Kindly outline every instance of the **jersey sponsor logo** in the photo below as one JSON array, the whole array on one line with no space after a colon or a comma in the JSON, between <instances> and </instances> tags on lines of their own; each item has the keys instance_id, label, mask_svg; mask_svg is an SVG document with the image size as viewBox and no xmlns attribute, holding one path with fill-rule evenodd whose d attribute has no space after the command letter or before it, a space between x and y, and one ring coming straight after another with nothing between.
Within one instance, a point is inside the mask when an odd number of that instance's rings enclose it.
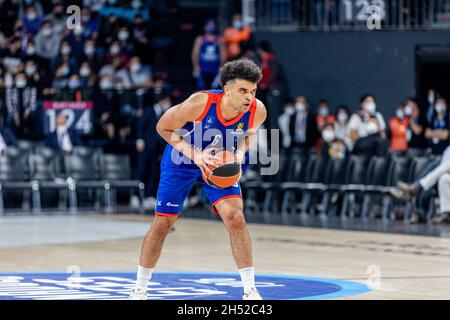
<instances>
[{"instance_id":1,"label":"jersey sponsor logo","mask_svg":"<svg viewBox=\"0 0 450 320\"><path fill-rule=\"evenodd\" d=\"M68 273L0 273L0 300L101 300L126 299L134 287L136 276L135 272L82 272L75 275ZM242 284L239 274L233 273L193 273L155 272L148 286L148 294L150 299L159 300L165 299L176 300L241 300L243 291ZM275 275L256 275L256 285L264 299L286 300L291 299L325 299L350 296L373 291L365 284L349 281L319 278Z\"/></svg>"},{"instance_id":2,"label":"jersey sponsor logo","mask_svg":"<svg viewBox=\"0 0 450 320\"><path fill-rule=\"evenodd\" d=\"M170 207L179 207L179 204L172 204L171 202L167 202L166 205Z\"/></svg>"}]
</instances>

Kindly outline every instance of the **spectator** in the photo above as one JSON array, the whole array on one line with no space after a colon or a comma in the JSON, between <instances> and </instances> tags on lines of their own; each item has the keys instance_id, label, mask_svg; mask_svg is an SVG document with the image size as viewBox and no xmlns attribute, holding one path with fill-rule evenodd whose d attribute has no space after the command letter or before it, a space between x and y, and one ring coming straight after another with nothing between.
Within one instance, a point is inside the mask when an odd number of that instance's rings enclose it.
<instances>
[{"instance_id":1,"label":"spectator","mask_svg":"<svg viewBox=\"0 0 450 320\"><path fill-rule=\"evenodd\" d=\"M327 122L322 129L322 136L321 153L323 157L327 158L342 159L346 157L347 153L347 148L345 143L343 140L336 137L335 130L333 124Z\"/></svg>"},{"instance_id":2,"label":"spectator","mask_svg":"<svg viewBox=\"0 0 450 320\"><path fill-rule=\"evenodd\" d=\"M172 107L172 104L170 96L165 94L160 94L156 96L156 102L153 107L157 118L159 121L159 119L168 109Z\"/></svg>"},{"instance_id":3,"label":"spectator","mask_svg":"<svg viewBox=\"0 0 450 320\"><path fill-rule=\"evenodd\" d=\"M304 96L300 96L296 98L295 107L296 112L290 117L290 126L289 124L291 139L292 143L290 147L297 149L302 152L306 154L314 145L319 135L315 119L315 115L311 112L308 100Z\"/></svg>"},{"instance_id":4,"label":"spectator","mask_svg":"<svg viewBox=\"0 0 450 320\"><path fill-rule=\"evenodd\" d=\"M52 12L45 16L44 20L50 21L52 22L53 30L52 32L56 34L60 37L62 37L64 32L67 30L66 27L65 7L61 4L57 4L52 8Z\"/></svg>"},{"instance_id":5,"label":"spectator","mask_svg":"<svg viewBox=\"0 0 450 320\"><path fill-rule=\"evenodd\" d=\"M441 162L430 165L426 168L426 171L422 173L420 178L411 184L400 182L397 187L392 189L391 192L394 196L403 199L409 199L413 196L417 196L424 192L426 192L438 184L440 208L441 213L433 219L433 223L438 224L448 222L450 221L450 147L447 147L443 154Z\"/></svg>"},{"instance_id":6,"label":"spectator","mask_svg":"<svg viewBox=\"0 0 450 320\"><path fill-rule=\"evenodd\" d=\"M38 32L40 28L42 25L43 21L41 15L40 17L36 8L33 4L32 4L27 7L25 16L23 18L23 25L25 29L25 33L26 32L30 34L34 37Z\"/></svg>"},{"instance_id":7,"label":"spectator","mask_svg":"<svg viewBox=\"0 0 450 320\"><path fill-rule=\"evenodd\" d=\"M149 64L150 60L148 57L149 37L148 30L148 26L144 22L141 14L137 14L134 19L134 24L132 28L132 35L134 51L134 54L138 56L144 64Z\"/></svg>"},{"instance_id":8,"label":"spectator","mask_svg":"<svg viewBox=\"0 0 450 320\"><path fill-rule=\"evenodd\" d=\"M262 78L258 85L258 96L266 105L267 111L268 111L266 124L269 129L277 128L277 120L281 112L283 97L282 98L283 86L283 79L281 67L276 55L272 51L269 42L265 41L261 41L258 46L258 53L261 63Z\"/></svg>"},{"instance_id":9,"label":"spectator","mask_svg":"<svg viewBox=\"0 0 450 320\"><path fill-rule=\"evenodd\" d=\"M43 87L43 81L41 80L41 76L39 71L38 69L38 65L32 60L27 60L25 64L24 71L26 76L26 80L29 87L30 86L38 88L40 91Z\"/></svg>"},{"instance_id":10,"label":"spectator","mask_svg":"<svg viewBox=\"0 0 450 320\"><path fill-rule=\"evenodd\" d=\"M114 41L109 48L109 50L105 57L105 62L108 64L112 63L117 58L119 62L119 66L121 67L125 66L128 62L129 58L129 56L126 52L122 51L120 45L118 41Z\"/></svg>"},{"instance_id":11,"label":"spectator","mask_svg":"<svg viewBox=\"0 0 450 320\"><path fill-rule=\"evenodd\" d=\"M225 61L226 55L225 49L222 38L216 35L216 26L214 20L208 20L204 28L204 35L198 36L195 40L191 55L191 58L193 66L193 73L197 80L197 88L201 90L214 88L218 88L220 85L218 76L220 65Z\"/></svg>"},{"instance_id":12,"label":"spectator","mask_svg":"<svg viewBox=\"0 0 450 320\"><path fill-rule=\"evenodd\" d=\"M157 118L153 106L144 107L143 115L139 119L137 125L137 133L136 148L138 152L138 160L135 175L136 179L144 182L145 186L145 198L144 203L146 208L153 209L156 204L156 192L157 184L156 186L157 179L154 178L158 176L158 159L157 148L160 137L159 139L156 129Z\"/></svg>"},{"instance_id":13,"label":"spectator","mask_svg":"<svg viewBox=\"0 0 450 320\"><path fill-rule=\"evenodd\" d=\"M3 64L7 72L14 74L20 71L22 66L22 62L23 52L21 48L21 38L14 37L10 40L9 45L6 49L2 50L0 55L3 59Z\"/></svg>"},{"instance_id":14,"label":"spectator","mask_svg":"<svg viewBox=\"0 0 450 320\"><path fill-rule=\"evenodd\" d=\"M390 139L391 140L390 147L391 151L397 152L398 151L407 151L408 147L407 135L407 131L409 126L409 119L405 115L404 109L403 105L397 105L396 112L395 116L390 119L388 124Z\"/></svg>"},{"instance_id":15,"label":"spectator","mask_svg":"<svg viewBox=\"0 0 450 320\"><path fill-rule=\"evenodd\" d=\"M80 28L74 28L71 33L64 37L63 42L61 46L68 45L70 48L70 53L71 57L73 57L76 62L77 68L78 68L84 55L84 47L86 40L87 40L83 34L83 27L78 27Z\"/></svg>"},{"instance_id":16,"label":"spectator","mask_svg":"<svg viewBox=\"0 0 450 320\"><path fill-rule=\"evenodd\" d=\"M241 14L235 14L232 18L231 23L232 25L224 30L224 41L226 46L227 58L229 60L237 59L245 53L242 50L242 46L244 46L251 50L252 45L248 45L248 43L253 41L252 36L252 31L248 26L244 26L243 20Z\"/></svg>"},{"instance_id":17,"label":"spectator","mask_svg":"<svg viewBox=\"0 0 450 320\"><path fill-rule=\"evenodd\" d=\"M0 3L0 29L7 38L11 37L14 32L14 25L18 18L19 14L20 5L17 1L11 0L5 0Z\"/></svg>"},{"instance_id":18,"label":"spectator","mask_svg":"<svg viewBox=\"0 0 450 320\"><path fill-rule=\"evenodd\" d=\"M428 144L424 134L427 123L426 117L421 114L417 101L413 97L407 100L404 110L405 114L409 119L409 125L407 133L408 145L408 149L426 149L428 146Z\"/></svg>"},{"instance_id":19,"label":"spectator","mask_svg":"<svg viewBox=\"0 0 450 320\"><path fill-rule=\"evenodd\" d=\"M98 13L96 12L91 12L88 8L84 7L86 8L82 8L81 14L82 13L81 19L83 27L83 36L87 39L95 39L98 37L99 25Z\"/></svg>"},{"instance_id":20,"label":"spectator","mask_svg":"<svg viewBox=\"0 0 450 320\"><path fill-rule=\"evenodd\" d=\"M84 48L84 55L82 61L83 61L87 62L92 69L92 71L96 73L100 70L101 60L97 51L95 47L95 43L94 40L87 39L85 43Z\"/></svg>"},{"instance_id":21,"label":"spectator","mask_svg":"<svg viewBox=\"0 0 450 320\"><path fill-rule=\"evenodd\" d=\"M145 65L145 66L142 65L139 57L135 56L130 59L128 66L128 68L131 84L132 82L133 87L137 89L142 88L149 88L153 85L152 80L152 74L149 66Z\"/></svg>"},{"instance_id":22,"label":"spectator","mask_svg":"<svg viewBox=\"0 0 450 320\"><path fill-rule=\"evenodd\" d=\"M380 131L381 138L386 138L385 130L386 128L386 124L382 115L376 109L375 96L368 94L361 96L360 103L360 110L356 113L352 115L349 122L350 136L351 140L355 142L360 138L366 137L369 135L368 128L368 123L370 118L374 116L377 118L377 126Z\"/></svg>"},{"instance_id":23,"label":"spectator","mask_svg":"<svg viewBox=\"0 0 450 320\"><path fill-rule=\"evenodd\" d=\"M88 62L85 61L81 63L80 70L80 88L84 90L85 89L90 88L94 86L96 82L96 75L94 71L93 73L91 67Z\"/></svg>"},{"instance_id":24,"label":"spectator","mask_svg":"<svg viewBox=\"0 0 450 320\"><path fill-rule=\"evenodd\" d=\"M291 144L291 138L289 125L291 116L296 113L295 107L295 103L293 100L289 99L285 102L284 107L284 109L283 113L279 116L278 121L278 126L280 129L282 136L282 147L285 149L289 148Z\"/></svg>"},{"instance_id":25,"label":"spectator","mask_svg":"<svg viewBox=\"0 0 450 320\"><path fill-rule=\"evenodd\" d=\"M44 59L43 62L46 64L45 69L48 70L55 70L50 68L50 61L55 59L58 55L61 41L61 36L53 30L53 25L51 21L47 20L43 23L42 27L38 33L35 38L36 51L37 55Z\"/></svg>"},{"instance_id":26,"label":"spectator","mask_svg":"<svg viewBox=\"0 0 450 320\"><path fill-rule=\"evenodd\" d=\"M118 32L117 34L118 44L119 42L120 52L124 53L129 57L133 55L134 49L132 44L133 42L128 38L130 38L130 34L127 28L128 27L121 27Z\"/></svg>"},{"instance_id":27,"label":"spectator","mask_svg":"<svg viewBox=\"0 0 450 320\"><path fill-rule=\"evenodd\" d=\"M348 126L350 111L347 106L341 106L337 108L335 119L336 117L336 121L334 123L334 129L336 137L341 140L344 141L348 150L352 150L353 146L353 144L350 138L349 133L349 126Z\"/></svg>"},{"instance_id":28,"label":"spectator","mask_svg":"<svg viewBox=\"0 0 450 320\"><path fill-rule=\"evenodd\" d=\"M323 99L322 100L321 99L317 108L317 113L316 120L319 131L322 131L323 127L327 124L333 124L335 121L335 116L331 114L329 105L327 101Z\"/></svg>"},{"instance_id":29,"label":"spectator","mask_svg":"<svg viewBox=\"0 0 450 320\"><path fill-rule=\"evenodd\" d=\"M72 49L68 41L64 41L61 43L60 54L52 61L52 66L58 66L66 62L69 66L70 71L75 72L73 71L78 70L79 66L77 62L77 60L73 54L72 56Z\"/></svg>"},{"instance_id":30,"label":"spectator","mask_svg":"<svg viewBox=\"0 0 450 320\"><path fill-rule=\"evenodd\" d=\"M367 135L358 139L353 147L352 154L359 155L367 157L378 156L384 156L387 154L389 146L387 140L381 136L381 133L379 121L376 115L370 115L366 123L367 129Z\"/></svg>"},{"instance_id":31,"label":"spectator","mask_svg":"<svg viewBox=\"0 0 450 320\"><path fill-rule=\"evenodd\" d=\"M425 136L428 140L433 154L442 154L443 152L449 144L449 121L446 101L442 98L438 98L435 103L434 112L427 127L425 132Z\"/></svg>"},{"instance_id":32,"label":"spectator","mask_svg":"<svg viewBox=\"0 0 450 320\"><path fill-rule=\"evenodd\" d=\"M81 141L77 132L73 129L67 128L67 117L61 113L56 116L56 130L48 136L44 144L45 146L53 149L59 151L66 153L70 153L73 151L73 147L81 145Z\"/></svg>"}]
</instances>

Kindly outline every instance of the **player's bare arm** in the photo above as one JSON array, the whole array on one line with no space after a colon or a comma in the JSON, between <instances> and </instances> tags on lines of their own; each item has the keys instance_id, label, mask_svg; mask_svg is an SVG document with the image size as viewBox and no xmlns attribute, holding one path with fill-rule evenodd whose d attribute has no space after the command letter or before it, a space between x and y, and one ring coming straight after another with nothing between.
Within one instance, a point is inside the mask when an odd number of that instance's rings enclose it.
<instances>
[{"instance_id":1,"label":"player's bare arm","mask_svg":"<svg viewBox=\"0 0 450 320\"><path fill-rule=\"evenodd\" d=\"M207 176L212 172L207 165L215 166L214 160L219 160L221 159L211 154L210 153L211 149L207 149L202 152L197 151L188 143L184 139L181 135L177 134L177 130L181 128L188 122L195 121L202 114L208 99L208 94L204 92L199 92L192 95L185 101L171 108L162 116L157 124L156 129L163 139L177 150L193 161Z\"/></svg>"}]
</instances>

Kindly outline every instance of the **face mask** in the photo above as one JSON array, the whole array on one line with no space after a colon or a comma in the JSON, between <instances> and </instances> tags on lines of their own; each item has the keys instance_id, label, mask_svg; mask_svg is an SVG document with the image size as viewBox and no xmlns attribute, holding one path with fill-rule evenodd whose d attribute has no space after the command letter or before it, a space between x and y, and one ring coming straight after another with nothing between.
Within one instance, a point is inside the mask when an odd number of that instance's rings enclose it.
<instances>
[{"instance_id":1,"label":"face mask","mask_svg":"<svg viewBox=\"0 0 450 320\"><path fill-rule=\"evenodd\" d=\"M71 52L71 48L67 46L65 46L61 48L61 53L64 55L66 55L70 53Z\"/></svg>"},{"instance_id":2,"label":"face mask","mask_svg":"<svg viewBox=\"0 0 450 320\"><path fill-rule=\"evenodd\" d=\"M119 32L118 36L119 40L124 41L128 39L129 35L129 33L125 31L121 31L123 32Z\"/></svg>"},{"instance_id":3,"label":"face mask","mask_svg":"<svg viewBox=\"0 0 450 320\"><path fill-rule=\"evenodd\" d=\"M135 73L139 71L140 71L141 67L142 66L138 63L133 63L130 68L131 72Z\"/></svg>"},{"instance_id":4,"label":"face mask","mask_svg":"<svg viewBox=\"0 0 450 320\"><path fill-rule=\"evenodd\" d=\"M285 113L290 116L294 114L295 113L295 109L293 107L289 107L285 109Z\"/></svg>"},{"instance_id":5,"label":"face mask","mask_svg":"<svg viewBox=\"0 0 450 320\"><path fill-rule=\"evenodd\" d=\"M46 28L48 27L44 28L42 31L42 34L46 37L50 36L51 32L52 32L51 28Z\"/></svg>"},{"instance_id":6,"label":"face mask","mask_svg":"<svg viewBox=\"0 0 450 320\"><path fill-rule=\"evenodd\" d=\"M428 97L428 101L430 105L433 105L435 100L435 99L434 95L429 95Z\"/></svg>"},{"instance_id":7,"label":"face mask","mask_svg":"<svg viewBox=\"0 0 450 320\"><path fill-rule=\"evenodd\" d=\"M70 80L68 84L69 88L72 89L77 89L80 85L80 81L76 80Z\"/></svg>"},{"instance_id":8,"label":"face mask","mask_svg":"<svg viewBox=\"0 0 450 320\"><path fill-rule=\"evenodd\" d=\"M140 1L133 1L131 4L132 8L135 9L139 9L141 6L142 5Z\"/></svg>"},{"instance_id":9,"label":"face mask","mask_svg":"<svg viewBox=\"0 0 450 320\"><path fill-rule=\"evenodd\" d=\"M65 67L62 72L62 77L66 77L69 73L70 71L68 67Z\"/></svg>"},{"instance_id":10,"label":"face mask","mask_svg":"<svg viewBox=\"0 0 450 320\"><path fill-rule=\"evenodd\" d=\"M321 108L319 111L319 115L322 117L324 117L328 116L329 112L327 108Z\"/></svg>"},{"instance_id":11,"label":"face mask","mask_svg":"<svg viewBox=\"0 0 450 320\"><path fill-rule=\"evenodd\" d=\"M113 56L114 55L118 54L120 50L119 46L117 46L115 45L111 47L110 52Z\"/></svg>"},{"instance_id":12,"label":"face mask","mask_svg":"<svg viewBox=\"0 0 450 320\"><path fill-rule=\"evenodd\" d=\"M112 5L116 4L117 1L115 0L108 0L108 3Z\"/></svg>"},{"instance_id":13,"label":"face mask","mask_svg":"<svg viewBox=\"0 0 450 320\"><path fill-rule=\"evenodd\" d=\"M446 105L442 103L440 103L436 105L435 108L436 112L441 113L445 113L446 109Z\"/></svg>"},{"instance_id":14,"label":"face mask","mask_svg":"<svg viewBox=\"0 0 450 320\"><path fill-rule=\"evenodd\" d=\"M83 32L82 28L75 28L73 32L74 34L74 35L78 36L82 34Z\"/></svg>"},{"instance_id":15,"label":"face mask","mask_svg":"<svg viewBox=\"0 0 450 320\"><path fill-rule=\"evenodd\" d=\"M348 115L345 113L339 113L337 117L339 122L344 123L348 120Z\"/></svg>"},{"instance_id":16,"label":"face mask","mask_svg":"<svg viewBox=\"0 0 450 320\"><path fill-rule=\"evenodd\" d=\"M35 20L37 18L37 14L36 12L32 12L27 14L27 19L31 21Z\"/></svg>"},{"instance_id":17,"label":"face mask","mask_svg":"<svg viewBox=\"0 0 450 320\"><path fill-rule=\"evenodd\" d=\"M103 90L107 90L112 89L113 85L112 82L108 81L103 81L101 82L100 83L100 88Z\"/></svg>"},{"instance_id":18,"label":"face mask","mask_svg":"<svg viewBox=\"0 0 450 320\"><path fill-rule=\"evenodd\" d=\"M90 20L90 16L87 16L83 15L81 19L83 23L84 22L85 23L89 21Z\"/></svg>"},{"instance_id":19,"label":"face mask","mask_svg":"<svg viewBox=\"0 0 450 320\"><path fill-rule=\"evenodd\" d=\"M322 137L324 141L329 143L330 142L334 140L335 136L334 132L330 130L324 130L322 133Z\"/></svg>"},{"instance_id":20,"label":"face mask","mask_svg":"<svg viewBox=\"0 0 450 320\"><path fill-rule=\"evenodd\" d=\"M18 88L22 88L26 87L27 83L27 81L22 79L20 80L16 80L16 87Z\"/></svg>"},{"instance_id":21,"label":"face mask","mask_svg":"<svg viewBox=\"0 0 450 320\"><path fill-rule=\"evenodd\" d=\"M241 20L237 20L233 21L233 27L237 29L242 29L243 25L243 24Z\"/></svg>"},{"instance_id":22,"label":"face mask","mask_svg":"<svg viewBox=\"0 0 450 320\"><path fill-rule=\"evenodd\" d=\"M213 27L207 27L209 28L205 28L205 33L208 34L214 34L215 32L215 28Z\"/></svg>"},{"instance_id":23,"label":"face mask","mask_svg":"<svg viewBox=\"0 0 450 320\"><path fill-rule=\"evenodd\" d=\"M90 46L89 46L85 48L85 53L86 55L90 55L94 53L95 49L94 47Z\"/></svg>"},{"instance_id":24,"label":"face mask","mask_svg":"<svg viewBox=\"0 0 450 320\"><path fill-rule=\"evenodd\" d=\"M306 109L304 104L302 103L296 103L295 106L296 111L301 112L305 111L305 109Z\"/></svg>"},{"instance_id":25,"label":"face mask","mask_svg":"<svg viewBox=\"0 0 450 320\"><path fill-rule=\"evenodd\" d=\"M86 67L84 67L80 69L80 75L83 77L88 77L90 74L90 69Z\"/></svg>"},{"instance_id":26,"label":"face mask","mask_svg":"<svg viewBox=\"0 0 450 320\"><path fill-rule=\"evenodd\" d=\"M377 124L376 124L373 122L369 122L367 125L367 131L370 135L374 134L378 132L378 128Z\"/></svg>"},{"instance_id":27,"label":"face mask","mask_svg":"<svg viewBox=\"0 0 450 320\"><path fill-rule=\"evenodd\" d=\"M366 106L366 111L371 114L375 114L376 110L376 104L372 102L370 104L369 102Z\"/></svg>"},{"instance_id":28,"label":"face mask","mask_svg":"<svg viewBox=\"0 0 450 320\"><path fill-rule=\"evenodd\" d=\"M27 55L34 55L36 51L34 47L27 47L26 51Z\"/></svg>"},{"instance_id":29,"label":"face mask","mask_svg":"<svg viewBox=\"0 0 450 320\"><path fill-rule=\"evenodd\" d=\"M404 112L406 116L411 116L412 114L412 107L410 105L406 105L404 109Z\"/></svg>"},{"instance_id":30,"label":"face mask","mask_svg":"<svg viewBox=\"0 0 450 320\"><path fill-rule=\"evenodd\" d=\"M397 110L396 113L396 117L401 120L404 119L404 112L400 110Z\"/></svg>"},{"instance_id":31,"label":"face mask","mask_svg":"<svg viewBox=\"0 0 450 320\"><path fill-rule=\"evenodd\" d=\"M28 76L34 75L36 71L36 67L34 66L28 66L30 67L26 67L25 72Z\"/></svg>"}]
</instances>

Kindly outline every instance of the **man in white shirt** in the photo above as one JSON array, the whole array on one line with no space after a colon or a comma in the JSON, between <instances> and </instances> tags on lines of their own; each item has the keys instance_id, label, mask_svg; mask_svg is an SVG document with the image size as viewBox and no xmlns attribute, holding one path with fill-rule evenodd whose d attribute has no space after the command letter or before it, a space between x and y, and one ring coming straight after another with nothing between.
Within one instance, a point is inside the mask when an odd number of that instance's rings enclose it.
<instances>
[{"instance_id":1,"label":"man in white shirt","mask_svg":"<svg viewBox=\"0 0 450 320\"><path fill-rule=\"evenodd\" d=\"M360 100L360 111L352 115L349 121L348 125L350 132L350 138L354 143L360 138L366 137L370 134L368 130L368 121L371 116L375 116L378 121L379 128L382 138L386 138L385 128L386 130L386 124L384 119L381 113L376 110L376 105L374 96L370 95L363 95Z\"/></svg>"}]
</instances>

